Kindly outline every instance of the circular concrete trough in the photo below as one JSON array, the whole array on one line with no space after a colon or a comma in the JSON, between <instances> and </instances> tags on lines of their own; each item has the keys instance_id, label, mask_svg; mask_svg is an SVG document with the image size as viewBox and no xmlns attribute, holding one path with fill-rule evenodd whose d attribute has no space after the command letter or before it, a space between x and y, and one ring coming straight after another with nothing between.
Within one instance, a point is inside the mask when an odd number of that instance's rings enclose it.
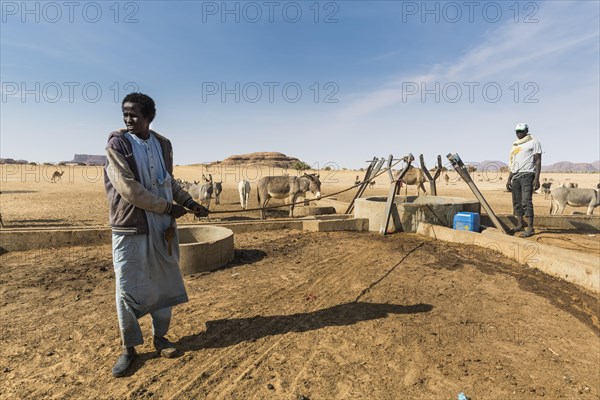
<instances>
[{"instance_id":1,"label":"circular concrete trough","mask_svg":"<svg viewBox=\"0 0 600 400\"><path fill-rule=\"evenodd\" d=\"M329 215L337 213L335 207L329 206L305 206L303 207L296 207L294 210L294 216L297 217L310 216L325 215Z\"/></svg>"},{"instance_id":2,"label":"circular concrete trough","mask_svg":"<svg viewBox=\"0 0 600 400\"><path fill-rule=\"evenodd\" d=\"M223 227L211 226L192 226L188 227L180 227L178 230L180 246L180 268L183 274L187 275L202 272L212 271L225 265L234 259L234 241L233 232L229 229Z\"/></svg>"},{"instance_id":3,"label":"circular concrete trough","mask_svg":"<svg viewBox=\"0 0 600 400\"><path fill-rule=\"evenodd\" d=\"M392 208L392 216L388 228L388 232L402 231L407 232L416 232L418 223L422 221L443 226L452 227L454 215L461 211L480 212L480 206L479 201L456 197L434 196L395 196L395 204ZM354 218L369 218L369 231L379 231L383 222L387 197L383 196L375 196L377 197L360 198L355 201Z\"/></svg>"}]
</instances>

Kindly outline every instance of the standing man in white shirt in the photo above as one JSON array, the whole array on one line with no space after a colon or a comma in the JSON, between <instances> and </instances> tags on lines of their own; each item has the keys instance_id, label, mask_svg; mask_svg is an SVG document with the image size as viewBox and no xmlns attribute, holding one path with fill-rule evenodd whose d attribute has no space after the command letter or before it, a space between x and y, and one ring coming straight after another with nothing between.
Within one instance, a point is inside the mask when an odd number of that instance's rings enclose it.
<instances>
[{"instance_id":1,"label":"standing man in white shirt","mask_svg":"<svg viewBox=\"0 0 600 400\"><path fill-rule=\"evenodd\" d=\"M517 225L512 232L523 231L520 237L531 237L534 233L533 225L534 213L532 198L533 191L539 189L540 185L541 159L542 147L539 141L529 134L528 124L520 123L515 128L517 139L512 146L509 159L509 167L510 171L506 186L507 190L512 192L512 197L514 214L517 218ZM524 229L525 222L523 217L527 218L526 224L528 228Z\"/></svg>"}]
</instances>

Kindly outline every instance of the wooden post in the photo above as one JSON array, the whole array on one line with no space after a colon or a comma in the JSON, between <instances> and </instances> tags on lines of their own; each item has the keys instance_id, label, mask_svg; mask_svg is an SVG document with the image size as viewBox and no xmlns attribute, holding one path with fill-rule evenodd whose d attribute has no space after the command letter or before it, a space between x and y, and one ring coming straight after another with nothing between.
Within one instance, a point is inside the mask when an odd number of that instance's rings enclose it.
<instances>
[{"instance_id":1,"label":"wooden post","mask_svg":"<svg viewBox=\"0 0 600 400\"><path fill-rule=\"evenodd\" d=\"M468 172L458 153L452 154L451 153L446 156L453 166L455 170L467 184L474 194L479 201L491 220L495 227L499 229L502 233L507 234L507 229L497 217L473 181Z\"/></svg>"},{"instance_id":2,"label":"wooden post","mask_svg":"<svg viewBox=\"0 0 600 400\"><path fill-rule=\"evenodd\" d=\"M423 172L429 181L430 185L430 191L431 195L437 196L436 180L439 176L441 172L442 166L441 159L441 155L438 155L437 161L438 161L435 172L433 178L425 165L423 154L420 154L420 160L421 168Z\"/></svg>"},{"instance_id":3,"label":"wooden post","mask_svg":"<svg viewBox=\"0 0 600 400\"><path fill-rule=\"evenodd\" d=\"M389 155L388 162L388 173L390 180L390 188L387 199L384 214L384 219L381 226L380 231L381 234L386 235L388 230L390 217L391 217L392 207L394 205L395 195L398 188L401 180L407 172L414 157L410 153L405 159L407 163L406 165L396 178L394 178L391 168L393 157L392 155Z\"/></svg>"},{"instance_id":4,"label":"wooden post","mask_svg":"<svg viewBox=\"0 0 600 400\"><path fill-rule=\"evenodd\" d=\"M371 179L372 179L376 176L385 160L383 158L378 161L377 157L374 157L366 171L365 176L354 197L350 203L345 213L345 214L349 214L353 211L355 200L363 194L367 187Z\"/></svg>"},{"instance_id":5,"label":"wooden post","mask_svg":"<svg viewBox=\"0 0 600 400\"><path fill-rule=\"evenodd\" d=\"M360 197L364 191L366 186L365 186L368 182L367 180L373 168L377 161L377 157L374 157L372 161L370 163L365 173L365 176L357 190L346 211L345 214L349 214L353 211L354 205L355 200Z\"/></svg>"}]
</instances>

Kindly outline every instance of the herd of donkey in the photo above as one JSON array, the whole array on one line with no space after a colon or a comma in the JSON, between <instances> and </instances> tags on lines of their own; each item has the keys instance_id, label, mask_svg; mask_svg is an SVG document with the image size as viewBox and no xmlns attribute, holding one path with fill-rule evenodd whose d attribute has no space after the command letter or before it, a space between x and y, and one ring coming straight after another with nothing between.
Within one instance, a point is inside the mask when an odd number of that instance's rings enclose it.
<instances>
[{"instance_id":1,"label":"herd of donkey","mask_svg":"<svg viewBox=\"0 0 600 400\"><path fill-rule=\"evenodd\" d=\"M286 175L277 177L263 177L257 182L258 201L261 208L262 218L266 218L264 210L270 198L283 199L288 198L290 202L290 217L292 217L294 205L298 196L303 196L309 189L316 198L320 198L320 187L319 174L305 174L300 177L295 177ZM545 199L550 198L551 202L550 215L561 215L567 205L574 207L587 207L587 215L592 215L594 209L600 205L600 182L595 189L579 188L577 183L571 182L555 182L552 178L548 179L544 178L538 193L543 193ZM178 180L179 184L185 189L196 199L209 208L211 199L214 193L215 204L221 203L219 197L222 190L222 182L213 182L212 174L207 177L202 174L202 182L189 182ZM408 186L416 186L418 196L422 192L427 193L424 184L428 180L422 170L411 166L400 182L400 188L405 185L405 196L408 192ZM240 197L240 204L243 209L247 209L248 201L251 189L250 182L244 179L237 184ZM445 170L442 178L447 186L451 179ZM354 184L358 187L362 182L357 175ZM375 180L371 180L368 184L372 189L375 185ZM479 174L479 181L484 178Z\"/></svg>"}]
</instances>

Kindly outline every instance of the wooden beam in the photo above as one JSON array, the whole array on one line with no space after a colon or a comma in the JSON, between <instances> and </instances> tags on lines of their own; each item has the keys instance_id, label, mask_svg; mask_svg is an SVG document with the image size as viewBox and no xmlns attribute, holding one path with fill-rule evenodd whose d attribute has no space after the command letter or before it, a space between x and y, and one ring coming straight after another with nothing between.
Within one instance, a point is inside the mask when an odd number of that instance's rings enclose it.
<instances>
[{"instance_id":1,"label":"wooden beam","mask_svg":"<svg viewBox=\"0 0 600 400\"><path fill-rule=\"evenodd\" d=\"M497 217L486 200L473 181L458 153L452 154L451 153L446 156L453 166L455 170L467 184L474 194L488 215L495 227L499 229L502 233L507 234L508 229Z\"/></svg>"},{"instance_id":2,"label":"wooden beam","mask_svg":"<svg viewBox=\"0 0 600 400\"><path fill-rule=\"evenodd\" d=\"M438 155L438 163L436 167L436 171L433 177L432 177L425 164L423 154L420 154L420 160L421 168L428 180L430 185L430 194L436 196L437 194L436 181L440 174L442 166L441 161L441 157L442 156Z\"/></svg>"},{"instance_id":3,"label":"wooden beam","mask_svg":"<svg viewBox=\"0 0 600 400\"><path fill-rule=\"evenodd\" d=\"M384 219L381 226L380 231L381 234L386 235L389 226L389 222L391 215L392 207L394 204L395 195L398 188L401 180L407 172L414 157L410 153L405 159L407 164L406 165L396 178L394 178L393 173L391 167L393 159L392 155L389 156L388 161L388 173L390 180L390 190L387 198L386 205L384 213Z\"/></svg>"},{"instance_id":4,"label":"wooden beam","mask_svg":"<svg viewBox=\"0 0 600 400\"><path fill-rule=\"evenodd\" d=\"M375 176L377 174L371 174L377 164L380 166L383 162L377 163L378 160L377 157L374 157L367 169L365 173L365 176L362 182L350 203L345 213L345 214L349 214L353 211L355 200L361 196L365 192L366 188L369 183L371 175Z\"/></svg>"}]
</instances>

